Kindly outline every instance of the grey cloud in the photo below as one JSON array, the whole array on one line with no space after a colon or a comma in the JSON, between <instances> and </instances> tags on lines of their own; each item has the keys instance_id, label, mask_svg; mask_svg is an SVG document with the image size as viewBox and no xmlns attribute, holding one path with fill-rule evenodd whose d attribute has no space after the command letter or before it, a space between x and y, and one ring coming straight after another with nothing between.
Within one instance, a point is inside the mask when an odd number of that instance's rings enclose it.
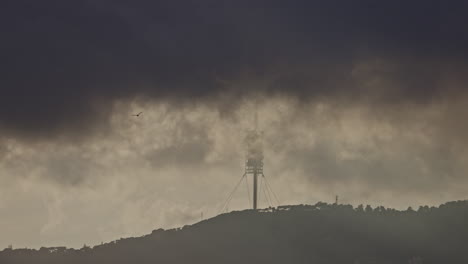
<instances>
[{"instance_id":1,"label":"grey cloud","mask_svg":"<svg viewBox=\"0 0 468 264\"><path fill-rule=\"evenodd\" d=\"M0 230L15 223L15 218L23 217L21 208L44 207L51 211L36 213L43 220L28 231L19 230L18 240L11 239L16 234L4 231L0 244L6 246L12 241L18 245L39 246L45 244L66 244L80 247L83 243L94 244L127 236L143 235L158 227L173 227L197 220L202 211L206 217L218 214L220 205L243 173L245 151L243 141L245 134L252 126L253 102L248 101L230 114L235 118L224 118L208 106L202 105L174 109L169 105L161 105L143 101L116 108L111 119L111 131L106 137L90 139L79 144L48 143L34 144L15 140L7 146L12 153L0 166L2 180L0 206L15 216L3 218L6 223ZM464 197L467 187L465 174L468 154L464 148L444 139L445 130L427 129L427 123L436 128L445 121L444 106L431 105L426 108L409 108L375 111L363 106L339 106L325 101L307 105L285 97L262 98L258 106L260 129L264 131L265 174L282 203L314 203L320 200L330 201L336 193L345 201L355 204L362 203L382 204L401 208L423 204L435 204ZM229 208L233 210L249 206L245 183L236 193ZM139 119L128 119L128 111L145 107L145 114ZM21 221L23 227L28 221Z\"/></svg>"},{"instance_id":2,"label":"grey cloud","mask_svg":"<svg viewBox=\"0 0 468 264\"><path fill-rule=\"evenodd\" d=\"M383 191L420 193L418 195L426 195L432 192L448 191L452 188L451 184L455 181L466 183L466 179L460 178L465 168L456 156L459 153L447 153L421 147L417 145L409 145L400 152L385 155L385 151L377 147L368 150L359 157L343 159L339 157L341 149L328 142L311 148L296 151L286 154L290 158L284 163L303 169L303 175L314 184L331 187L349 184L358 183L361 189L370 191L374 190ZM380 147L390 148L389 144L398 144L398 142L392 142ZM359 153L358 148L349 150Z\"/></svg>"},{"instance_id":3,"label":"grey cloud","mask_svg":"<svg viewBox=\"0 0 468 264\"><path fill-rule=\"evenodd\" d=\"M209 155L213 147L213 143L209 136L209 128L210 122L205 122L196 120L189 121L185 113L183 112L168 113L169 117L175 119L171 130L170 135L164 135L169 139L160 146L148 151L145 155L146 159L155 167L194 166L200 166L204 164L207 156Z\"/></svg>"},{"instance_id":4,"label":"grey cloud","mask_svg":"<svg viewBox=\"0 0 468 264\"><path fill-rule=\"evenodd\" d=\"M372 1L351 2L347 1L206 1L202 3L191 1L118 1L82 1L69 2L43 1L36 3L25 1L7 1L2 9L2 72L0 108L0 133L15 137L53 139L57 136L86 136L107 127L113 102L143 96L157 101L168 100L176 105L182 102L210 102L227 92L232 97L224 102L237 105L240 97L260 88L248 86L225 86L220 80L236 81L244 77L245 83L269 80L262 91L271 95L281 94L309 101L325 97L346 102L374 98L376 103L429 102L440 97L465 96L467 41L466 16L462 11L468 6L462 1L453 1L449 4L436 1L384 1L377 4ZM355 68L357 64L376 59L391 67L371 66L356 76ZM380 85L378 78L385 79L386 85ZM447 90L447 82L453 86Z\"/></svg>"},{"instance_id":5,"label":"grey cloud","mask_svg":"<svg viewBox=\"0 0 468 264\"><path fill-rule=\"evenodd\" d=\"M59 156L53 156L53 154L47 158L46 164L38 165L46 169L40 177L43 179L47 179L53 182L73 186L80 185L84 184L87 180L99 177L99 171L98 167L95 162L91 159L82 158L77 155L65 155L61 152Z\"/></svg>"},{"instance_id":6,"label":"grey cloud","mask_svg":"<svg viewBox=\"0 0 468 264\"><path fill-rule=\"evenodd\" d=\"M209 151L208 147L205 143L201 142L196 142L198 143L177 144L161 149L154 150L153 152L147 154L148 161L158 168L168 166L172 167L173 166L200 166L205 162L205 158Z\"/></svg>"}]
</instances>

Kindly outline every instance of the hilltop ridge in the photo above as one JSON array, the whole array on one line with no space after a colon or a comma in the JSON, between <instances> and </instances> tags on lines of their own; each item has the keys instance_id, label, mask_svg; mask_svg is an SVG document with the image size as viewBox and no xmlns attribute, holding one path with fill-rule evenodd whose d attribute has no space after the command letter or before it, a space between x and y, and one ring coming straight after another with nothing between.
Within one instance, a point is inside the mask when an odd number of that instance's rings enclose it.
<instances>
[{"instance_id":1,"label":"hilltop ridge","mask_svg":"<svg viewBox=\"0 0 468 264\"><path fill-rule=\"evenodd\" d=\"M6 249L0 252L0 264L61 263L73 264L78 263L259 263L370 263L468 263L465 244L468 239L468 201L448 202L438 207L423 206L416 210L411 209L400 211L379 206L375 208L361 206L354 208L350 205L325 204L284 206L259 210L247 210L228 213L190 225L179 228L167 230L159 229L142 237L122 239L101 245L79 249L68 249L64 247L33 249Z\"/></svg>"}]
</instances>

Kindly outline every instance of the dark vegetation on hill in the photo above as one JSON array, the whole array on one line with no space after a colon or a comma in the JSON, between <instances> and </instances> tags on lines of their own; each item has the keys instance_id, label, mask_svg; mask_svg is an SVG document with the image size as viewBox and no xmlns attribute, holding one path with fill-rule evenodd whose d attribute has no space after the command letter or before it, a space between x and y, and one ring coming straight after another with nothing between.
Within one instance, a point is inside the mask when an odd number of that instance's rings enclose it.
<instances>
[{"instance_id":1,"label":"dark vegetation on hill","mask_svg":"<svg viewBox=\"0 0 468 264\"><path fill-rule=\"evenodd\" d=\"M158 229L143 237L123 239L91 248L87 247L80 249L53 248L29 249L6 249L0 252L0 263L5 264L65 264L87 263L94 264L119 263L246 263L328 263L332 264L345 263L353 264L388 263L423 264L460 263L468 263L468 201L458 201L444 204L437 208L424 206L416 210L399 211L382 207L373 208L360 206L355 208L349 205L334 205L326 204L287 206L257 211L249 210L229 213L182 228L167 230Z\"/></svg>"}]
</instances>

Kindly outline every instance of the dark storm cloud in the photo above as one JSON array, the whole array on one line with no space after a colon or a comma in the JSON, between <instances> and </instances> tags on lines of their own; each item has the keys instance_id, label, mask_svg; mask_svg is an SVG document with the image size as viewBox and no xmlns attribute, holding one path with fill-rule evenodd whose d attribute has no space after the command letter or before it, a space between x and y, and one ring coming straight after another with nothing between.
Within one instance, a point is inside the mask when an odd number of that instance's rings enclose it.
<instances>
[{"instance_id":1,"label":"dark storm cloud","mask_svg":"<svg viewBox=\"0 0 468 264\"><path fill-rule=\"evenodd\" d=\"M30 136L54 136L60 134L86 134L105 124L114 100L143 96L159 100L176 100L209 99L227 91L240 96L250 91L242 86L225 85L223 80L234 81L239 78L245 78L244 82L267 79L263 92L295 96L310 100L317 97L340 98L351 100L365 98L379 103L424 102L448 96L464 94L467 72L468 33L466 12L468 5L465 1L308 1L123 1L36 1L8 0L3 2L0 16L2 33L1 50L1 66L0 127L2 134ZM361 62L364 66L355 68Z\"/></svg>"}]
</instances>

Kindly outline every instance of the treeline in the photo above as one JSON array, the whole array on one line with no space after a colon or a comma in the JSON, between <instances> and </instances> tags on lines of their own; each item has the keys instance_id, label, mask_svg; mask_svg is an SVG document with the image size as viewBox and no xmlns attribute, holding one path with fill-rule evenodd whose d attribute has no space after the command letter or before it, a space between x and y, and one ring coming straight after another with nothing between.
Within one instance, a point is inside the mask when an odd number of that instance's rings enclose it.
<instances>
[{"instance_id":1,"label":"treeline","mask_svg":"<svg viewBox=\"0 0 468 264\"><path fill-rule=\"evenodd\" d=\"M249 210L229 213L182 228L167 230L159 229L144 237L122 239L101 245L79 249L56 248L26 249L17 249L7 248L0 252L0 263L5 264L63 264L94 263L98 264L113 263L266 263L274 264L279 263L369 264L374 263L385 264L396 263L413 264L468 263L467 243L468 239L468 201L458 201L447 203L438 207L423 207L401 211L382 207L358 206L319 203L312 205L283 206L255 211Z\"/></svg>"}]
</instances>

